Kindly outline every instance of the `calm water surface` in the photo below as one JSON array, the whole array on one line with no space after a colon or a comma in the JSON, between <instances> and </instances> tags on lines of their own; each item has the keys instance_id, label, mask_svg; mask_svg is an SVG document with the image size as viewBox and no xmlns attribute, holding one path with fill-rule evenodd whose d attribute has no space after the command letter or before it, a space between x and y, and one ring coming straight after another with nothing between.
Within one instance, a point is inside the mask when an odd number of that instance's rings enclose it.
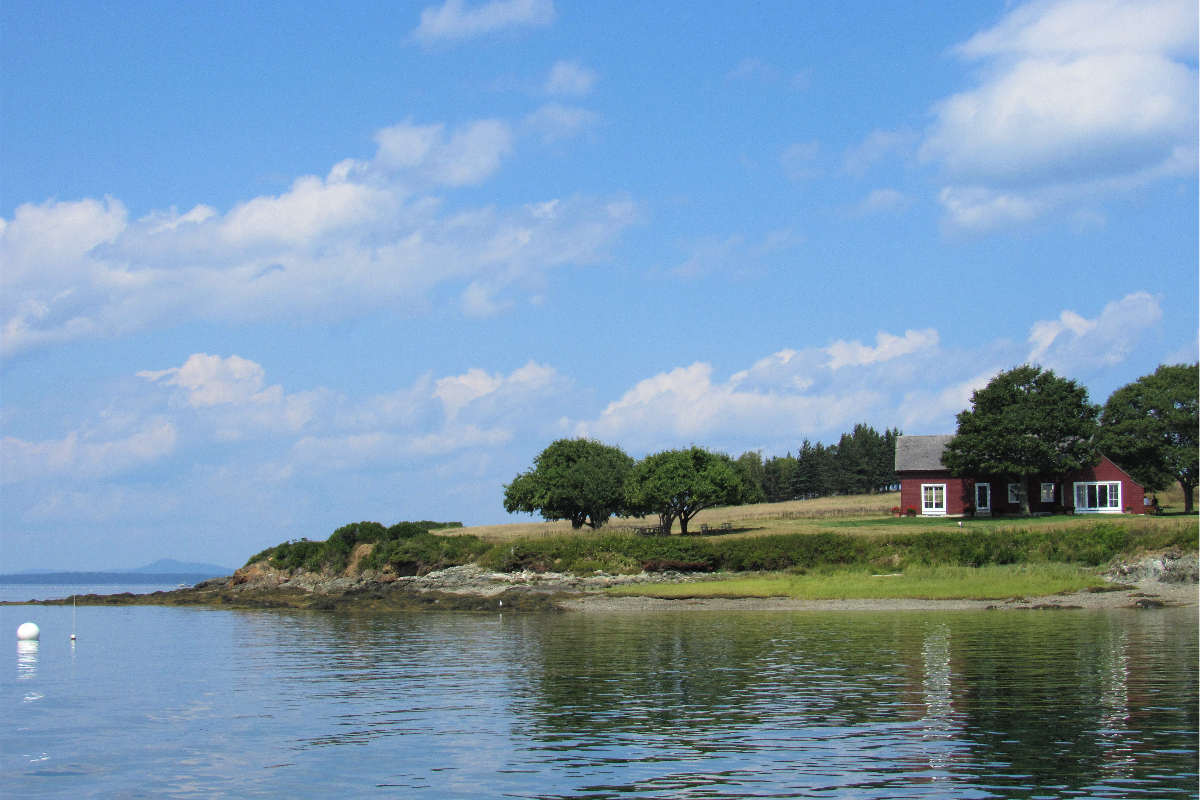
<instances>
[{"instance_id":1,"label":"calm water surface","mask_svg":"<svg viewBox=\"0 0 1200 800\"><path fill-rule=\"evenodd\" d=\"M3 666L0 793L7 797L614 797L711 798L774 797L928 798L1193 797L1197 795L1197 611L850 613L775 612L518 615L416 614L380 616L158 608L80 608L75 623L80 640L70 645L71 608L5 607L0 614L9 653ZM39 646L19 648L13 631L29 619L43 628Z\"/></svg>"},{"instance_id":2,"label":"calm water surface","mask_svg":"<svg viewBox=\"0 0 1200 800\"><path fill-rule=\"evenodd\" d=\"M137 594L144 594L160 591L173 591L181 585L177 582L168 584L6 584L0 583L0 601L10 601L22 602L32 600L41 600L69 598L73 595L83 596L90 593L101 594L116 594L126 592Z\"/></svg>"}]
</instances>

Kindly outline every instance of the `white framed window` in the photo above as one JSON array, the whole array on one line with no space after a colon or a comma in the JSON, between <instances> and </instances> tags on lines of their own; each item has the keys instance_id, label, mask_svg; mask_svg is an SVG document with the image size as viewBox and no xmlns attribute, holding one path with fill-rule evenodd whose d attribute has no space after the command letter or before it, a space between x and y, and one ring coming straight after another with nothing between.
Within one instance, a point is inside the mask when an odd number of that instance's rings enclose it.
<instances>
[{"instance_id":1,"label":"white framed window","mask_svg":"<svg viewBox=\"0 0 1200 800\"><path fill-rule=\"evenodd\" d=\"M922 515L946 515L946 484L922 484Z\"/></svg>"},{"instance_id":2,"label":"white framed window","mask_svg":"<svg viewBox=\"0 0 1200 800\"><path fill-rule=\"evenodd\" d=\"M986 511L990 510L990 499L991 495L990 488L990 484L984 483L977 483L975 486L975 505L977 511Z\"/></svg>"},{"instance_id":3,"label":"white framed window","mask_svg":"<svg viewBox=\"0 0 1200 800\"><path fill-rule=\"evenodd\" d=\"M1076 482L1074 486L1075 502L1075 512L1080 513L1120 513L1122 509L1121 500L1121 482Z\"/></svg>"},{"instance_id":4,"label":"white framed window","mask_svg":"<svg viewBox=\"0 0 1200 800\"><path fill-rule=\"evenodd\" d=\"M1040 500L1044 503L1053 503L1055 499L1055 483L1041 483Z\"/></svg>"},{"instance_id":5,"label":"white framed window","mask_svg":"<svg viewBox=\"0 0 1200 800\"><path fill-rule=\"evenodd\" d=\"M1008 483L1008 504L1020 504L1024 493L1022 484L1018 483Z\"/></svg>"}]
</instances>

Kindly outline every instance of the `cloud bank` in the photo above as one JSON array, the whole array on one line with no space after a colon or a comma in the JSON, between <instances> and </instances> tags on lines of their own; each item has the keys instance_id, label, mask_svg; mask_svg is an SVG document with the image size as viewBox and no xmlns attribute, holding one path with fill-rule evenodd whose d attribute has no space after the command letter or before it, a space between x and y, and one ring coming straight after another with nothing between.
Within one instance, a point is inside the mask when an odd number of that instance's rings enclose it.
<instances>
[{"instance_id":1,"label":"cloud bank","mask_svg":"<svg viewBox=\"0 0 1200 800\"><path fill-rule=\"evenodd\" d=\"M918 151L922 161L938 166L947 182L938 195L951 229L983 230L1030 220L1059 207L1110 196L1166 178L1195 172L1197 161L1198 72L1189 65L1196 59L1198 16L1196 3L1185 0L1063 0L1027 3L1014 9L994 28L981 32L955 49L954 54L978 66L978 86L940 101L934 108L934 121ZM859 170L893 141L879 133L848 159L848 170Z\"/></svg>"},{"instance_id":2,"label":"cloud bank","mask_svg":"<svg viewBox=\"0 0 1200 800\"><path fill-rule=\"evenodd\" d=\"M498 295L519 284L535 285L556 266L598 263L639 212L628 198L564 197L504 209L493 206L452 210L438 193L487 181L512 151L517 133L503 120L485 119L450 129L443 125L400 124L378 131L374 158L341 160L325 177L302 176L280 195L255 197L223 213L202 205L181 214L172 208L132 220L120 201L112 198L22 204L0 230L0 258L6 266L0 279L0 353L7 357L82 338L119 336L193 319L245 322L286 319L337 320L388 307L404 313L424 306L428 291L444 284L461 285L464 312L477 316L501 312L507 305ZM586 111L545 113L539 133L558 141L589 123Z\"/></svg>"}]
</instances>

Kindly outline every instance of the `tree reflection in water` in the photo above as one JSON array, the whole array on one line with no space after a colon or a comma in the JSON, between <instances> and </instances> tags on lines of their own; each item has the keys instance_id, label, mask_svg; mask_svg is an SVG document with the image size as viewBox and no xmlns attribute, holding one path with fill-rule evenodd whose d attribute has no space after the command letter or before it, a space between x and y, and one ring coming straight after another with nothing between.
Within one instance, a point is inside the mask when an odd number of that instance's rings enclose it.
<instances>
[{"instance_id":1,"label":"tree reflection in water","mask_svg":"<svg viewBox=\"0 0 1200 800\"><path fill-rule=\"evenodd\" d=\"M817 791L855 785L872 796L888 787L930 797L985 790L1018 797L1037 790L1071 794L1097 786L1154 785L1163 790L1163 775L1179 775L1179 789L1194 781L1179 771L1178 752L1196 753L1195 636L1171 635L1130 611L1097 612L825 613L599 614L513 621L521 636L536 641L537 662L531 665L528 706L514 708L514 733L533 742L530 761L541 759L573 774L594 773L604 765L622 765L619 782L591 788L644 792L738 786L768 773L793 791ZM1142 696L1134 713L1129 698L1161 680L1163 670L1183 670L1190 697L1172 698L1172 710L1149 711L1154 699ZM1146 725L1149 713L1174 715Z\"/></svg>"}]
</instances>

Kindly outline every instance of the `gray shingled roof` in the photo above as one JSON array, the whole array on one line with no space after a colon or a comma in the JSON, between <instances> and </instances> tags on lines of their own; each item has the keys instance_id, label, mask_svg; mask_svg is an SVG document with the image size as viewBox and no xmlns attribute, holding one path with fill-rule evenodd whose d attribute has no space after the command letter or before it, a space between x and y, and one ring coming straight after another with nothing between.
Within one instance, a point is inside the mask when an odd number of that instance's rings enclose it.
<instances>
[{"instance_id":1,"label":"gray shingled roof","mask_svg":"<svg viewBox=\"0 0 1200 800\"><path fill-rule=\"evenodd\" d=\"M897 472L904 471L939 470L946 469L941 460L944 449L954 435L899 436L896 440L895 468Z\"/></svg>"}]
</instances>

